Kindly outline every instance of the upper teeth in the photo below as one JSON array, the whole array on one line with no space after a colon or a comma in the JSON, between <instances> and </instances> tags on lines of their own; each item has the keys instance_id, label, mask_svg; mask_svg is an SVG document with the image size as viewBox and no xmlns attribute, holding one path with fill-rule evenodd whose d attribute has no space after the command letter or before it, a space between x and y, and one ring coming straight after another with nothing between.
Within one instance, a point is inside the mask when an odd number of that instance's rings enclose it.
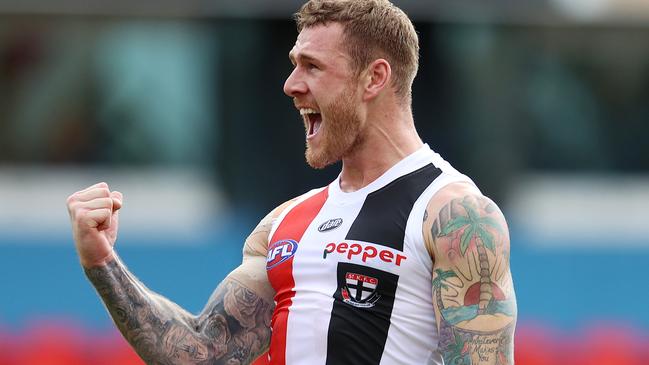
<instances>
[{"instance_id":1,"label":"upper teeth","mask_svg":"<svg viewBox=\"0 0 649 365\"><path fill-rule=\"evenodd\" d=\"M308 108L304 108L300 109L300 115L314 114L319 113L316 110Z\"/></svg>"}]
</instances>

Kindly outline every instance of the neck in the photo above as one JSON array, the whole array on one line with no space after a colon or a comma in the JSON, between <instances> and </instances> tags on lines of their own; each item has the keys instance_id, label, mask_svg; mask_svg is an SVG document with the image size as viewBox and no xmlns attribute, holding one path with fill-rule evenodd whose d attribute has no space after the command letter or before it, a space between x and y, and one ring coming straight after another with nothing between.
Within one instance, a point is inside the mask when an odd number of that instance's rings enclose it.
<instances>
[{"instance_id":1,"label":"neck","mask_svg":"<svg viewBox=\"0 0 649 365\"><path fill-rule=\"evenodd\" d=\"M369 115L359 143L347 156L343 157L340 185L342 191L349 192L358 190L366 186L378 178L389 169L404 158L421 148L423 144L415 129L412 114L410 108L403 108L391 113L384 113L380 115Z\"/></svg>"}]
</instances>

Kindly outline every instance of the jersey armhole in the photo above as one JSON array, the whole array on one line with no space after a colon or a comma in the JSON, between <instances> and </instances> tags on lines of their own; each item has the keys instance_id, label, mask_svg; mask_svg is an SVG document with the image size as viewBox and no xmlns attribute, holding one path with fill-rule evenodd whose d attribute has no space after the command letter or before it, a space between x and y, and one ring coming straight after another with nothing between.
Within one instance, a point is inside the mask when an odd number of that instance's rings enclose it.
<instances>
[{"instance_id":1,"label":"jersey armhole","mask_svg":"<svg viewBox=\"0 0 649 365\"><path fill-rule=\"evenodd\" d=\"M432 273L434 263L433 256L425 240L423 220L425 212L432 197L443 188L453 183L465 182L471 184L479 194L480 191L472 180L467 176L459 173L451 174L444 172L428 186L416 201L410 216L407 226L407 235L422 243L414 246L418 248L414 250L418 260L428 272Z\"/></svg>"}]
</instances>

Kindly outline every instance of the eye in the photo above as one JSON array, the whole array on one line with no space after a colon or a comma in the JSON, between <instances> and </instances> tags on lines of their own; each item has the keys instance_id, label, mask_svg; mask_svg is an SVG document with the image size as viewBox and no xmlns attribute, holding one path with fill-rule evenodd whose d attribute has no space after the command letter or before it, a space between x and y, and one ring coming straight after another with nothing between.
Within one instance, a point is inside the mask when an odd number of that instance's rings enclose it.
<instances>
[{"instance_id":1,"label":"eye","mask_svg":"<svg viewBox=\"0 0 649 365\"><path fill-rule=\"evenodd\" d=\"M309 62L310 63L307 63L306 67L308 68L306 69L313 70L319 70L319 67L318 66L314 64Z\"/></svg>"}]
</instances>

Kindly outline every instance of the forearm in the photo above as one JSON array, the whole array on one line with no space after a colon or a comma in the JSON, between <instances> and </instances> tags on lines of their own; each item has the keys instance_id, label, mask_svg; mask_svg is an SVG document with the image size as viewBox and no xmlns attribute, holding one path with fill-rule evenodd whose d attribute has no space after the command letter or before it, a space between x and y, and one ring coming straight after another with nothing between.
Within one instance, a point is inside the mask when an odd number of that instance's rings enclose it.
<instances>
[{"instance_id":1,"label":"forearm","mask_svg":"<svg viewBox=\"0 0 649 365\"><path fill-rule=\"evenodd\" d=\"M459 363L477 365L513 365L514 361L513 354L515 321L500 329L482 330L464 328L454 325L444 320L440 323L440 336L439 349L446 364L454 364Z\"/></svg>"},{"instance_id":2,"label":"forearm","mask_svg":"<svg viewBox=\"0 0 649 365\"><path fill-rule=\"evenodd\" d=\"M233 316L225 300L248 300L257 298L235 281L226 280L217 289L200 317L194 317L170 301L150 291L131 274L118 259L105 266L85 270L86 274L99 293L115 323L123 335L139 355L149 364L216 364L225 363L231 360L239 360L233 363L245 364L250 362L265 350L271 333L264 321L259 321L260 314L265 314L273 307L262 301L257 300L254 307L242 316L236 307L238 316Z\"/></svg>"},{"instance_id":3,"label":"forearm","mask_svg":"<svg viewBox=\"0 0 649 365\"><path fill-rule=\"evenodd\" d=\"M152 292L134 277L117 258L104 266L84 270L87 276L95 287L117 327L125 338L142 358L149 364L165 364L178 363L173 360L174 344L167 340L179 332L191 334L193 318L186 312ZM197 349L197 353L204 352Z\"/></svg>"}]
</instances>

